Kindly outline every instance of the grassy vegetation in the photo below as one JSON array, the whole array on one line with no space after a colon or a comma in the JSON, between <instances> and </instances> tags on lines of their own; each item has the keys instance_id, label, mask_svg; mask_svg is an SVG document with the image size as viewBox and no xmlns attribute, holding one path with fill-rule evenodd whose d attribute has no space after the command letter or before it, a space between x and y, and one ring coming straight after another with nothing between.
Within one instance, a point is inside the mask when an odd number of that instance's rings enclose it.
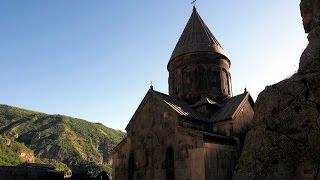
<instances>
[{"instance_id":1,"label":"grassy vegetation","mask_svg":"<svg viewBox=\"0 0 320 180\"><path fill-rule=\"evenodd\" d=\"M0 165L5 166L11 166L22 165L28 163L33 163L33 162L41 164L49 164L55 167L56 170L61 171L66 171L64 172L70 171L70 170L67 165L55 160L51 159L43 159L34 157L33 152L32 150L27 147L22 143L6 138L0 136ZM28 155L28 158L19 155L23 154L21 153Z\"/></svg>"},{"instance_id":2,"label":"grassy vegetation","mask_svg":"<svg viewBox=\"0 0 320 180\"><path fill-rule=\"evenodd\" d=\"M70 171L70 168L65 164L56 160L52 159L48 159L42 158L44 159L37 158L35 162L41 164L49 164L55 167L55 170L59 171L63 171L66 172Z\"/></svg>"},{"instance_id":3,"label":"grassy vegetation","mask_svg":"<svg viewBox=\"0 0 320 180\"><path fill-rule=\"evenodd\" d=\"M32 150L31 150L24 145L24 144L13 141L11 141L8 139L4 138L0 136L0 165L4 165L8 166L21 164L22 163L27 161L18 155L23 152L32 154Z\"/></svg>"},{"instance_id":4,"label":"grassy vegetation","mask_svg":"<svg viewBox=\"0 0 320 180\"><path fill-rule=\"evenodd\" d=\"M26 148L33 150L36 157L42 159L38 161L54 163L53 164L64 170L63 164L57 165L60 163L64 163L74 172L88 171L90 168L90 172L94 174L94 171L103 170L110 172L110 167L108 163L111 150L118 144L125 135L123 132L109 128L101 124L93 123L83 120L61 115L50 115L46 114L5 105L0 105L0 135L24 144ZM12 158L12 161L16 163L21 163L18 159ZM4 148L0 147L1 152Z\"/></svg>"}]
</instances>

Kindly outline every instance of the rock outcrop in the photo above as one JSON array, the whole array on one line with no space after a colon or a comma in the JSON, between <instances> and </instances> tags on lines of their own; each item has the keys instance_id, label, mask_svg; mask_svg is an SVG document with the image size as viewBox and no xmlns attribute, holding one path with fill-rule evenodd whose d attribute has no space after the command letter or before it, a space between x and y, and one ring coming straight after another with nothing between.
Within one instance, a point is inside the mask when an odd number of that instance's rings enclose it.
<instances>
[{"instance_id":1,"label":"rock outcrop","mask_svg":"<svg viewBox=\"0 0 320 180\"><path fill-rule=\"evenodd\" d=\"M294 75L290 78L271 86L268 86L259 96L256 103L252 129L248 132L243 150L233 178L235 180L260 180L277 179L281 180L320 179L320 0L302 0L300 5L304 28L308 36L309 44L301 57L298 73Z\"/></svg>"}]
</instances>

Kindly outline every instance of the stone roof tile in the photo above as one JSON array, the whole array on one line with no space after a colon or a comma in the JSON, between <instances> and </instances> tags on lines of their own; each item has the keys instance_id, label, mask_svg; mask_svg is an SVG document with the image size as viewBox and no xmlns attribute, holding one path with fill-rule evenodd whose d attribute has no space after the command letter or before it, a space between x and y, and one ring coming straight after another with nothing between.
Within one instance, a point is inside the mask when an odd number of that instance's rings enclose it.
<instances>
[{"instance_id":1,"label":"stone roof tile","mask_svg":"<svg viewBox=\"0 0 320 180\"><path fill-rule=\"evenodd\" d=\"M237 111L246 98L251 98L250 94L247 92L244 93L239 95L226 99L222 105L222 108L221 108L215 113L211 119L212 122L217 122L225 120L232 119L234 115ZM251 101L251 100L253 101L252 99L248 99Z\"/></svg>"},{"instance_id":2,"label":"stone roof tile","mask_svg":"<svg viewBox=\"0 0 320 180\"><path fill-rule=\"evenodd\" d=\"M226 57L227 58L225 53L222 47L218 41L214 36L210 30L200 16L197 11L195 7L191 16L178 42L174 50L170 59L171 60L177 57L187 53L198 52L212 52L220 54Z\"/></svg>"},{"instance_id":3,"label":"stone roof tile","mask_svg":"<svg viewBox=\"0 0 320 180\"><path fill-rule=\"evenodd\" d=\"M204 117L191 108L188 104L171 96L155 91L153 91L158 97L175 111L180 115L185 117L189 117L190 118L204 121L208 121L208 119Z\"/></svg>"},{"instance_id":4,"label":"stone roof tile","mask_svg":"<svg viewBox=\"0 0 320 180\"><path fill-rule=\"evenodd\" d=\"M188 104L187 103L176 98L156 91L153 91L156 95L158 97L180 115L186 117L207 122L213 122L213 123L225 120L232 119L234 115L241 106L245 99L249 99L249 103L251 101L253 102L249 93L247 92L227 99L221 104L219 104L219 110L213 115L211 119L209 119L197 112Z\"/></svg>"}]
</instances>

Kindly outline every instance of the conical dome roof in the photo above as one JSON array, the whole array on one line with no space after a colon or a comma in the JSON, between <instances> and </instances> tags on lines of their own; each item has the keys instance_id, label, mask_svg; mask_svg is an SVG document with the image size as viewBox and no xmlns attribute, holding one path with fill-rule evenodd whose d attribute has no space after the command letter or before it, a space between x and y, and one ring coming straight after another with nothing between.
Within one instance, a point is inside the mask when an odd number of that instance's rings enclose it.
<instances>
[{"instance_id":1,"label":"conical dome roof","mask_svg":"<svg viewBox=\"0 0 320 180\"><path fill-rule=\"evenodd\" d=\"M171 60L179 56L187 53L198 52L212 52L220 54L226 57L227 58L224 51L222 47L218 41L204 22L198 13L195 7L191 16L178 42L174 50L170 59Z\"/></svg>"}]
</instances>

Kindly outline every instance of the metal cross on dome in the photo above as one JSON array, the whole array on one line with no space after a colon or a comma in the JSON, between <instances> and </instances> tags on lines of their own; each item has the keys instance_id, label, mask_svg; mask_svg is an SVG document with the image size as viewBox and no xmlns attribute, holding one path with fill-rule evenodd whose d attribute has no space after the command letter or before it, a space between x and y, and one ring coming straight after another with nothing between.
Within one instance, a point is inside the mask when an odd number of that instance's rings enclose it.
<instances>
[{"instance_id":1,"label":"metal cross on dome","mask_svg":"<svg viewBox=\"0 0 320 180\"><path fill-rule=\"evenodd\" d=\"M194 7L195 5L197 0L192 0L192 1L191 5L192 3Z\"/></svg>"}]
</instances>

